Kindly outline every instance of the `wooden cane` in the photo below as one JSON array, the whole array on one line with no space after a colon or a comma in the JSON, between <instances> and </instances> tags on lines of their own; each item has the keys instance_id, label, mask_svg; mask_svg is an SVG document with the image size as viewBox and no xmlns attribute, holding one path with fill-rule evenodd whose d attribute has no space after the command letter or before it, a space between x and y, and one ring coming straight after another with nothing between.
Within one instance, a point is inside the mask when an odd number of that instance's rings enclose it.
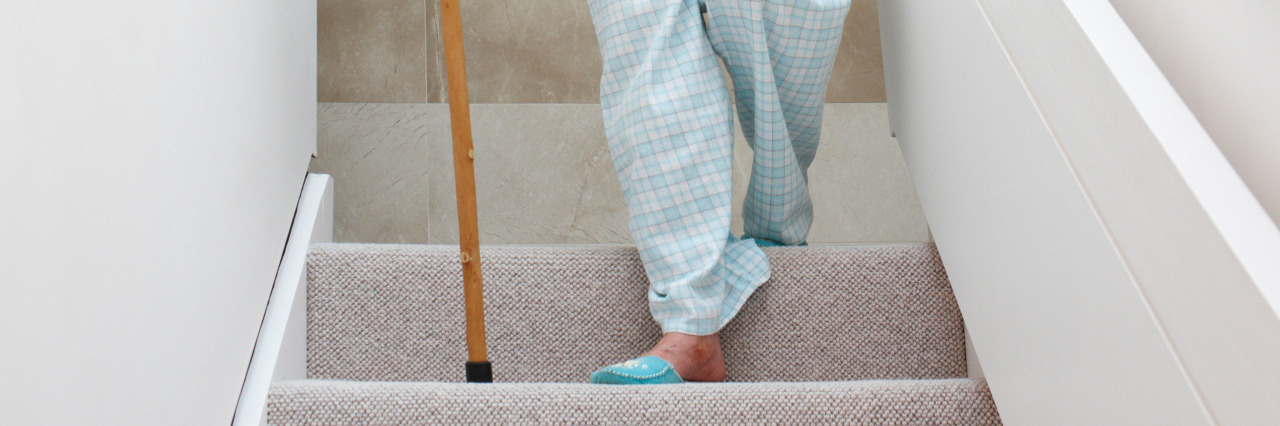
<instances>
[{"instance_id":1,"label":"wooden cane","mask_svg":"<svg viewBox=\"0 0 1280 426\"><path fill-rule=\"evenodd\" d=\"M445 56L453 142L453 148L462 268L463 272L468 361L466 365L466 382L492 382L492 367L487 358L484 318L482 283L479 250L476 195L473 163L474 159L470 121L462 27L458 0L440 0L441 29Z\"/></svg>"}]
</instances>

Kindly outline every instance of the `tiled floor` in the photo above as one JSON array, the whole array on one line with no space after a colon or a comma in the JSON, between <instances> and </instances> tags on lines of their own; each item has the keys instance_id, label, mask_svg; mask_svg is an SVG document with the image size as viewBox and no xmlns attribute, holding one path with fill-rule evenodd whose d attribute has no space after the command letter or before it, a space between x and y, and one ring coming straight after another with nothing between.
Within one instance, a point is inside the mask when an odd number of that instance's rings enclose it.
<instances>
[{"instance_id":1,"label":"tiled floor","mask_svg":"<svg viewBox=\"0 0 1280 426\"><path fill-rule=\"evenodd\" d=\"M625 207L606 146L599 104L477 104L472 106L480 225L483 243L629 243ZM320 152L311 171L332 174L336 181L336 239L340 241L434 243L457 242L457 232L448 108L441 104L322 104L320 110ZM885 104L828 104L824 129L824 140L810 174L816 217L810 242L846 242L929 241L929 232L895 140L889 136ZM735 196L741 202L751 153L739 133L735 158ZM735 219L735 230L741 230L740 220Z\"/></svg>"},{"instance_id":2,"label":"tiled floor","mask_svg":"<svg viewBox=\"0 0 1280 426\"><path fill-rule=\"evenodd\" d=\"M469 0L461 3L470 101L477 103L597 103L601 61L587 0ZM325 102L379 102L440 103L447 99L437 0L319 0L320 101ZM885 101L884 80L875 0L853 0L828 91L828 103L872 103Z\"/></svg>"},{"instance_id":3,"label":"tiled floor","mask_svg":"<svg viewBox=\"0 0 1280 426\"><path fill-rule=\"evenodd\" d=\"M461 2L477 160L476 165L482 241L486 243L629 243L625 207L607 150L597 97L601 64L587 0L472 0ZM438 0L319 0L319 156L312 162L312 171L332 174L336 181L335 237L338 241L432 243L455 242L457 230L448 116L439 32ZM895 140L889 137L875 0L854 0L830 82L823 144L810 174L816 217L810 242L929 241L929 233ZM739 134L737 143L735 195L741 202L751 155Z\"/></svg>"}]
</instances>

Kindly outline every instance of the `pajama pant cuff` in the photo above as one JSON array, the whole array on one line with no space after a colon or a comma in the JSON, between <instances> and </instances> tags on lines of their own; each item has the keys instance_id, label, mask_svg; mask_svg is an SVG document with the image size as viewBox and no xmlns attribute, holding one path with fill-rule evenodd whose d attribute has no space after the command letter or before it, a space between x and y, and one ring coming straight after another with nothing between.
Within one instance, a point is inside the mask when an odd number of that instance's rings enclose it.
<instances>
[{"instance_id":1,"label":"pajama pant cuff","mask_svg":"<svg viewBox=\"0 0 1280 426\"><path fill-rule=\"evenodd\" d=\"M653 315L664 333L674 332L702 336L717 333L735 317L754 292L770 278L771 270L767 258L751 239L741 240L731 237L730 248L725 257L717 266L715 275L720 277L726 290L717 315L713 317L685 315Z\"/></svg>"}]
</instances>

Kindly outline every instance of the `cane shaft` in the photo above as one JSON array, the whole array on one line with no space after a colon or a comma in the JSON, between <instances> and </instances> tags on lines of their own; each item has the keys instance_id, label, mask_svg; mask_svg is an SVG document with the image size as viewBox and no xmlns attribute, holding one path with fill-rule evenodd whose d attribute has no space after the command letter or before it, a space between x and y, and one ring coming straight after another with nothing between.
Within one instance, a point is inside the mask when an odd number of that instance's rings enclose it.
<instances>
[{"instance_id":1,"label":"cane shaft","mask_svg":"<svg viewBox=\"0 0 1280 426\"><path fill-rule=\"evenodd\" d=\"M482 285L479 252L479 244L471 127L467 91L466 72L461 19L458 0L442 0L439 2L442 22L441 31L444 47L451 121L461 255L463 273L468 360L473 363L487 362Z\"/></svg>"}]
</instances>

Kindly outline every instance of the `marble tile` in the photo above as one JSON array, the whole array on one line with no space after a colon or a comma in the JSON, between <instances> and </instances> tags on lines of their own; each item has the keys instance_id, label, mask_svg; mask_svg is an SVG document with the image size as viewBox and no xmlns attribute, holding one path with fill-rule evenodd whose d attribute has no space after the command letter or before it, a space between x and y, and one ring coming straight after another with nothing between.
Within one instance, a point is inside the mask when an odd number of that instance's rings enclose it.
<instances>
[{"instance_id":1,"label":"marble tile","mask_svg":"<svg viewBox=\"0 0 1280 426\"><path fill-rule=\"evenodd\" d=\"M479 104L471 106L476 170L478 216L482 244L627 243L631 241L626 221L626 209L605 140L599 104ZM455 182L452 160L452 143L447 105L432 103L428 120L430 155L430 222L432 243L454 243L458 242Z\"/></svg>"},{"instance_id":2,"label":"marble tile","mask_svg":"<svg viewBox=\"0 0 1280 426\"><path fill-rule=\"evenodd\" d=\"M828 89L827 103L882 103L886 101L883 67L876 0L852 0L851 9L845 24L842 41L837 54Z\"/></svg>"},{"instance_id":3,"label":"marble tile","mask_svg":"<svg viewBox=\"0 0 1280 426\"><path fill-rule=\"evenodd\" d=\"M525 0L471 0L462 3L464 38L467 60L468 94L471 101L477 103L597 103L601 69L601 58L586 0L529 1ZM828 93L828 102L885 102L885 92L875 0L853 0L841 46L838 52ZM439 40L438 1L428 0L429 41L427 46L430 102L447 102L447 94L443 55Z\"/></svg>"},{"instance_id":4,"label":"marble tile","mask_svg":"<svg viewBox=\"0 0 1280 426\"><path fill-rule=\"evenodd\" d=\"M426 0L318 0L318 97L320 102L425 102L427 98Z\"/></svg>"},{"instance_id":5,"label":"marble tile","mask_svg":"<svg viewBox=\"0 0 1280 426\"><path fill-rule=\"evenodd\" d=\"M896 140L889 136L888 113L885 103L869 104L827 104L823 125L823 138L816 158L809 171L810 192L814 203L815 217L808 241L814 243L906 242L932 241L927 224ZM741 208L749 177L752 154L741 133L740 126L735 126L735 208L733 228L738 235L742 232Z\"/></svg>"},{"instance_id":6,"label":"marble tile","mask_svg":"<svg viewBox=\"0 0 1280 426\"><path fill-rule=\"evenodd\" d=\"M630 243L626 210L604 137L598 104L478 104L472 106L482 243L498 244ZM338 241L398 243L457 243L457 220L448 107L441 104L325 104L319 107L319 153L310 170L335 176L335 236ZM890 138L885 104L827 104L823 144L809 173L815 205L815 224L809 240L814 243L930 241L929 231L895 140ZM735 232L741 233L740 206L745 193L751 154L739 131L735 143Z\"/></svg>"},{"instance_id":7,"label":"marble tile","mask_svg":"<svg viewBox=\"0 0 1280 426\"><path fill-rule=\"evenodd\" d=\"M606 146L598 105L472 105L480 225L483 244L626 243L631 241L626 222L626 210ZM929 231L895 139L889 137L887 110L884 104L828 104L824 126L825 140L810 171L815 208L815 224L809 241L816 243L930 241ZM434 243L457 243L457 221L447 105L432 105L428 113L430 156L430 242ZM740 205L744 198L751 153L738 130L735 145L735 232L741 233Z\"/></svg>"},{"instance_id":8,"label":"marble tile","mask_svg":"<svg viewBox=\"0 0 1280 426\"><path fill-rule=\"evenodd\" d=\"M428 242L429 173L428 123L437 116L426 104L375 104L323 103L319 106L318 120L319 153L310 166L310 172L331 174L335 180L335 240L343 242L424 243Z\"/></svg>"},{"instance_id":9,"label":"marble tile","mask_svg":"<svg viewBox=\"0 0 1280 426\"><path fill-rule=\"evenodd\" d=\"M469 0L461 3L468 82L468 98L475 103L598 103L601 61L587 0L560 0L540 1L518 0ZM431 102L447 102L447 84L439 35L438 1L429 0L432 35L429 89Z\"/></svg>"}]
</instances>

